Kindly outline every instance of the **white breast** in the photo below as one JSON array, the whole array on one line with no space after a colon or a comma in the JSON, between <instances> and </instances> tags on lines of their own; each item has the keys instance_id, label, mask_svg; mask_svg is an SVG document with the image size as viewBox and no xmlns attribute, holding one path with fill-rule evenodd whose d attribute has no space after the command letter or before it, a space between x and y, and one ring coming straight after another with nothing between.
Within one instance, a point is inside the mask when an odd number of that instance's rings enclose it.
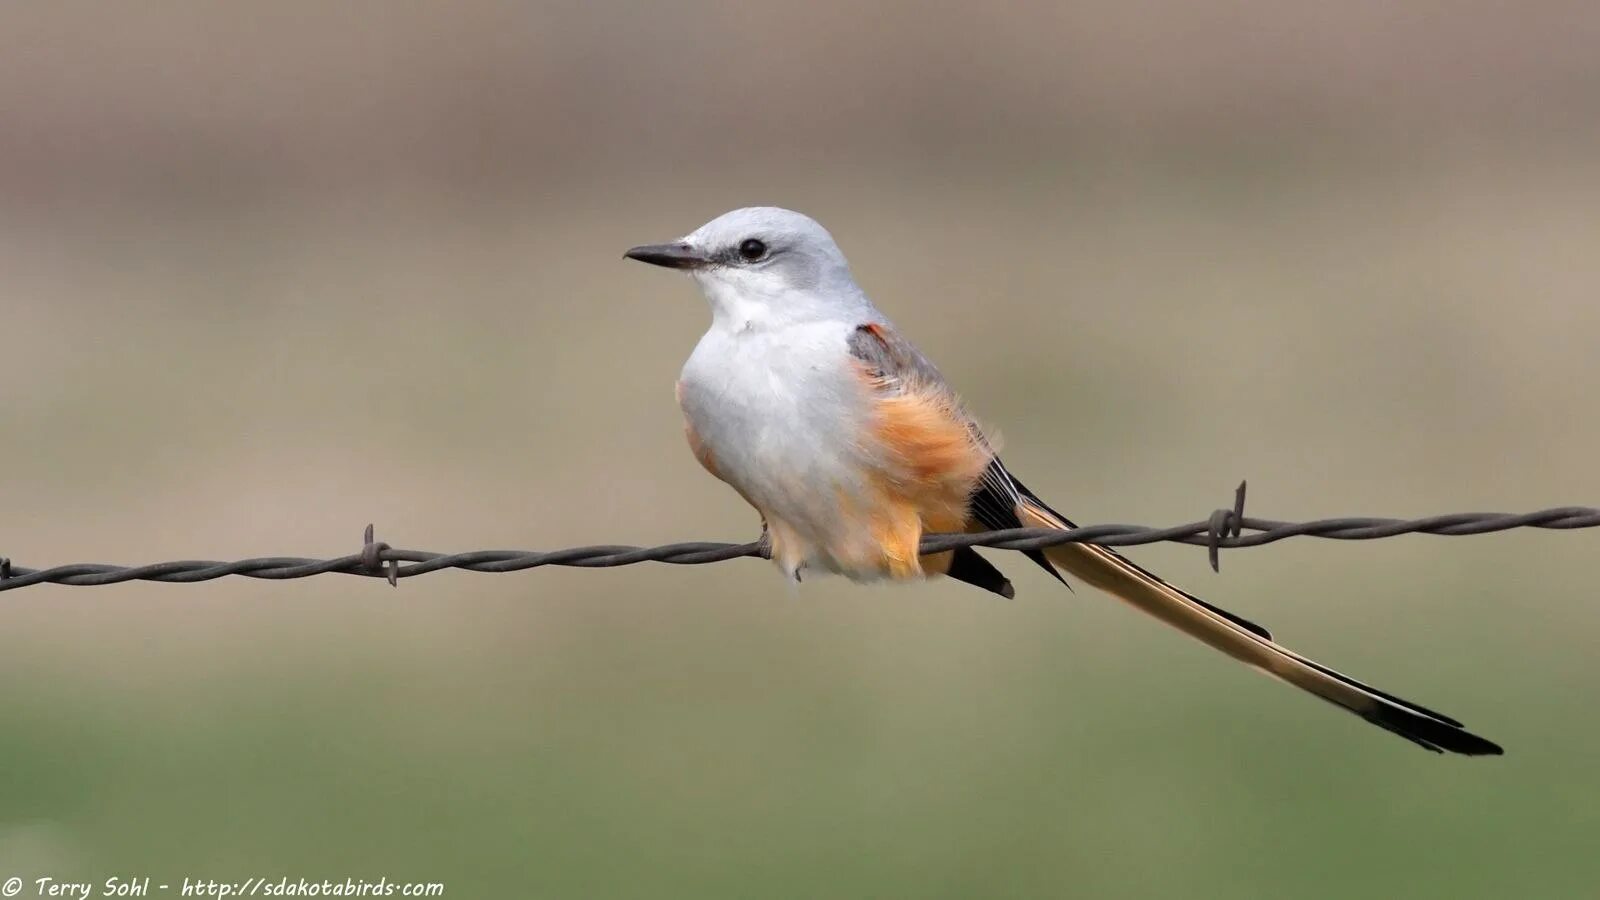
<instances>
[{"instance_id":1,"label":"white breast","mask_svg":"<svg viewBox=\"0 0 1600 900\"><path fill-rule=\"evenodd\" d=\"M781 520L804 544L801 561L836 568L818 554L821 547L840 537L839 498L861 494L865 450L860 439L868 413L867 398L849 349L850 324L836 321L792 324L773 329L737 330L715 326L703 336L681 373L681 401L686 418L723 477L761 510L770 523Z\"/></svg>"}]
</instances>

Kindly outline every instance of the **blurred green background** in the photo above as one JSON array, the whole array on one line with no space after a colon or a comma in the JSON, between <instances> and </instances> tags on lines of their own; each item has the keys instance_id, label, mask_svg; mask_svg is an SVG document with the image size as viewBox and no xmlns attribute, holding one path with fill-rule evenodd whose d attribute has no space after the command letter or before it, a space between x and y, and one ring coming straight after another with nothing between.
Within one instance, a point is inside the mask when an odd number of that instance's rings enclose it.
<instances>
[{"instance_id":1,"label":"blurred green background","mask_svg":"<svg viewBox=\"0 0 1600 900\"><path fill-rule=\"evenodd\" d=\"M1011 469L1078 521L1165 524L1202 518L1248 476L1259 516L1409 515L1596 502L1600 380L1600 15L1592 4L876 4L828 3L6 4L0 20L0 551L22 565L353 553L367 521L396 546L444 550L752 538L757 521L734 494L702 473L683 445L671 385L708 316L690 283L620 258L628 245L678 236L731 206L774 203L810 212L834 230L863 284L1004 436ZM1290 647L1460 718L1508 748L1504 759L1437 758L1274 683L1083 588L1070 595L1018 560L1014 603L947 582L888 589L809 581L795 598L765 564L431 575L400 586L349 578L21 590L0 598L0 875L443 880L451 897L1593 896L1600 877L1595 532L1304 542L1229 554L1218 577L1193 547L1140 548L1135 557L1220 604L1271 626Z\"/></svg>"}]
</instances>

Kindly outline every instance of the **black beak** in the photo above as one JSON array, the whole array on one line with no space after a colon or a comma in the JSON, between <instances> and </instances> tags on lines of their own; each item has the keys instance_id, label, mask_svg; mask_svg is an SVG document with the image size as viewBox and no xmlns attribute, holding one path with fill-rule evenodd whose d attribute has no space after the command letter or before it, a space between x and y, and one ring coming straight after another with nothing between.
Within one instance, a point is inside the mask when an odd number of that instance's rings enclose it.
<instances>
[{"instance_id":1,"label":"black beak","mask_svg":"<svg viewBox=\"0 0 1600 900\"><path fill-rule=\"evenodd\" d=\"M654 265L679 269L693 269L707 265L709 261L706 257L686 243L653 244L637 246L626 251L625 257Z\"/></svg>"}]
</instances>

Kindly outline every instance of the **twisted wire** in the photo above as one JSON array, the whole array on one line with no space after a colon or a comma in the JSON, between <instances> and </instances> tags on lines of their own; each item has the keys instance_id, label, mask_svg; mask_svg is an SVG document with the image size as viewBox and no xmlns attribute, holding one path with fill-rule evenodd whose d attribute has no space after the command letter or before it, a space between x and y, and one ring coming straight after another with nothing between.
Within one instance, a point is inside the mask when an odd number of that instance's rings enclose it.
<instances>
[{"instance_id":1,"label":"twisted wire","mask_svg":"<svg viewBox=\"0 0 1600 900\"><path fill-rule=\"evenodd\" d=\"M0 557L0 592L46 583L83 586L111 585L134 580L190 584L235 575L274 581L333 573L386 578L390 583L451 568L486 573L504 573L549 566L605 568L655 562L682 565L701 565L741 558L768 556L765 540L747 543L685 542L645 548L625 545L592 545L551 551L483 550L447 554L395 548L374 539L372 525L367 526L360 552L335 558L261 557L231 561L184 560L133 566L80 563L37 569L22 568ZM1159 528L1114 523L1061 530L1022 528L976 533L927 535L919 548L925 554L965 547L1029 550L1076 542L1117 547L1169 542L1208 547L1215 569L1218 550L1255 547L1301 536L1338 540L1371 540L1409 534L1459 536L1528 528L1560 530L1600 527L1600 508L1572 506L1522 513L1455 513L1415 519L1351 517L1289 522L1243 516L1244 485L1240 486L1233 509L1219 509L1206 520Z\"/></svg>"}]
</instances>

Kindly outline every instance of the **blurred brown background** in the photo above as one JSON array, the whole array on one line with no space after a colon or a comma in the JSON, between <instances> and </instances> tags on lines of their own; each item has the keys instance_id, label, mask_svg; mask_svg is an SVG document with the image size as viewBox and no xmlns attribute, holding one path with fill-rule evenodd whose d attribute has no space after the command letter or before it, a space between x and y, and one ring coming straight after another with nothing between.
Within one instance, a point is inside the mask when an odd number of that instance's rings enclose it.
<instances>
[{"instance_id":1,"label":"blurred brown background","mask_svg":"<svg viewBox=\"0 0 1600 900\"><path fill-rule=\"evenodd\" d=\"M619 258L628 245L676 236L730 207L770 202L810 212L834 230L864 285L1005 435L1011 468L1079 521L1163 524L1200 518L1248 476L1258 516L1409 515L1596 502L1600 315L1600 14L1591 3L1126 4L1092 0L1070 5L860 4L7 4L0 19L0 551L21 565L352 553L368 520L395 545L440 550L752 537L755 518L683 448L671 383L708 317L689 283ZM390 588L352 578L21 590L0 601L0 877L354 877L444 881L452 897L1249 896L1591 896L1599 868L1593 532L1299 543L1229 554L1219 578L1194 548L1148 547L1137 558L1275 630L1292 647L1460 718L1509 749L1500 760L1438 759L1248 672L1085 589L1069 595L1018 561L1011 604L954 584L872 589L819 580L794 598L763 564L433 575Z\"/></svg>"}]
</instances>

